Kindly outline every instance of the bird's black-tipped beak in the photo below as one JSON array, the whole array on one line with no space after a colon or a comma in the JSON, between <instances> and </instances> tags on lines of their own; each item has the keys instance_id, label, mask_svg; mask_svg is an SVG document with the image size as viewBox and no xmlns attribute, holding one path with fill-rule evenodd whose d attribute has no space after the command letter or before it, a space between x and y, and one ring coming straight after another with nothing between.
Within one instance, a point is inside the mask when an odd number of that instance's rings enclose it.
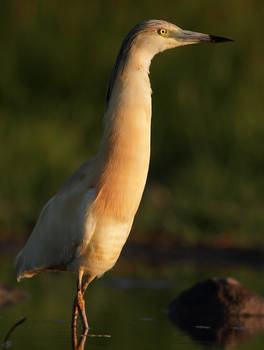
<instances>
[{"instance_id":1,"label":"bird's black-tipped beak","mask_svg":"<svg viewBox=\"0 0 264 350\"><path fill-rule=\"evenodd\" d=\"M209 42L215 43L228 42L233 42L233 40L228 38L221 37L212 35L209 35Z\"/></svg>"},{"instance_id":2,"label":"bird's black-tipped beak","mask_svg":"<svg viewBox=\"0 0 264 350\"><path fill-rule=\"evenodd\" d=\"M200 33L184 30L182 30L182 31L176 34L175 38L180 41L186 44L192 44L204 42L218 43L223 42L230 42L234 40L226 38L207 34Z\"/></svg>"}]
</instances>

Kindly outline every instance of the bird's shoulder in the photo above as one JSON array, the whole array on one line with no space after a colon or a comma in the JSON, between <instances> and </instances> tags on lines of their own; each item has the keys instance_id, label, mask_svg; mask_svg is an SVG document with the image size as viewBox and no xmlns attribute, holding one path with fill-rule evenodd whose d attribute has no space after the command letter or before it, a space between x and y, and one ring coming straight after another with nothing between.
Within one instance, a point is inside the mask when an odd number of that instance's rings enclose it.
<instances>
[{"instance_id":1,"label":"bird's shoulder","mask_svg":"<svg viewBox=\"0 0 264 350\"><path fill-rule=\"evenodd\" d=\"M93 178L97 160L97 155L91 158L83 164L72 174L60 188L56 194L57 195L59 196L64 194L73 190L87 190L92 187Z\"/></svg>"},{"instance_id":2,"label":"bird's shoulder","mask_svg":"<svg viewBox=\"0 0 264 350\"><path fill-rule=\"evenodd\" d=\"M61 187L54 196L50 198L43 208L38 219L35 229L41 229L41 230L47 226L51 229L55 229L60 232L61 226L68 225L74 222L76 226L81 226L86 212L96 196L96 191L93 185L94 166L96 161L96 157L93 157L78 168Z\"/></svg>"}]
</instances>

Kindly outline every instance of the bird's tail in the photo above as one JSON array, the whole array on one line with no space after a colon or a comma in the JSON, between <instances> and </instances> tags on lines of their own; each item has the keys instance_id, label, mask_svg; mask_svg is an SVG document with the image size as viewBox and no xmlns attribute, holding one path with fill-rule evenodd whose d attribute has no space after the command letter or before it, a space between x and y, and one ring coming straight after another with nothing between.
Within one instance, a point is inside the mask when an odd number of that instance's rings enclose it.
<instances>
[{"instance_id":1,"label":"bird's tail","mask_svg":"<svg viewBox=\"0 0 264 350\"><path fill-rule=\"evenodd\" d=\"M40 272L40 269L35 269L31 266L28 266L26 258L26 255L23 248L18 254L15 259L14 264L15 270L16 268L17 278L17 282L19 282L24 278L30 278Z\"/></svg>"},{"instance_id":2,"label":"bird's tail","mask_svg":"<svg viewBox=\"0 0 264 350\"><path fill-rule=\"evenodd\" d=\"M14 266L16 271L17 277L17 282L20 282L23 277L23 265L24 267L23 259L24 261L23 256L23 250L21 250L16 257L14 262Z\"/></svg>"}]
</instances>

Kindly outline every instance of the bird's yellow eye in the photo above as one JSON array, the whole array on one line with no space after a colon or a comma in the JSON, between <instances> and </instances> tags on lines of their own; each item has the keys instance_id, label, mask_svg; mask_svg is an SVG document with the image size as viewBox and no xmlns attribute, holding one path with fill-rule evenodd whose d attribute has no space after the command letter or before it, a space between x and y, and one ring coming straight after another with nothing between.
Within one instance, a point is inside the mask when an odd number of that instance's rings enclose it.
<instances>
[{"instance_id":1,"label":"bird's yellow eye","mask_svg":"<svg viewBox=\"0 0 264 350\"><path fill-rule=\"evenodd\" d=\"M158 30L158 34L164 37L168 35L168 30L163 28Z\"/></svg>"}]
</instances>

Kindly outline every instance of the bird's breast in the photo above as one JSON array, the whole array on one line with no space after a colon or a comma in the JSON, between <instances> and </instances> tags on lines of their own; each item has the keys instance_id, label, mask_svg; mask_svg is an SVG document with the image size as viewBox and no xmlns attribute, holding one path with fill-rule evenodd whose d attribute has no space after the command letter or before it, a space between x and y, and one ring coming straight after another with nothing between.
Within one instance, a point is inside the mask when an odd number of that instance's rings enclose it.
<instances>
[{"instance_id":1,"label":"bird's breast","mask_svg":"<svg viewBox=\"0 0 264 350\"><path fill-rule=\"evenodd\" d=\"M132 222L125 223L121 223L113 219L104 217L99 221L97 221L95 231L86 249L81 254L79 263L82 269L88 274L93 275L99 276L106 272L107 270L111 269L116 262L125 243L127 239L128 235L130 231Z\"/></svg>"},{"instance_id":2,"label":"bird's breast","mask_svg":"<svg viewBox=\"0 0 264 350\"><path fill-rule=\"evenodd\" d=\"M135 109L133 115L128 115L129 113L122 113L114 125L105 139L103 144L98 174L96 183L98 195L95 202L95 209L102 215L107 215L120 221L128 222L134 217L139 205L145 185L149 166L150 154L150 123L147 119L145 110L139 109Z\"/></svg>"}]
</instances>

